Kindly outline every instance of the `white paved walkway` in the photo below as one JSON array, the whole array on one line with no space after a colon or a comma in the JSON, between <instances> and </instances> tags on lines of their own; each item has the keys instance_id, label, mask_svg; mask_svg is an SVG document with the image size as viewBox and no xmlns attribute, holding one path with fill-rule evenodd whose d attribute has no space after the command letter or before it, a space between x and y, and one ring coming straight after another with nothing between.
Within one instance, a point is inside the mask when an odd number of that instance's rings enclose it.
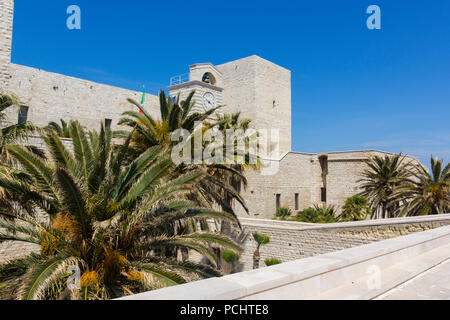
<instances>
[{"instance_id":1,"label":"white paved walkway","mask_svg":"<svg viewBox=\"0 0 450 320\"><path fill-rule=\"evenodd\" d=\"M450 257L449 259L410 280L378 297L377 300L450 300Z\"/></svg>"}]
</instances>

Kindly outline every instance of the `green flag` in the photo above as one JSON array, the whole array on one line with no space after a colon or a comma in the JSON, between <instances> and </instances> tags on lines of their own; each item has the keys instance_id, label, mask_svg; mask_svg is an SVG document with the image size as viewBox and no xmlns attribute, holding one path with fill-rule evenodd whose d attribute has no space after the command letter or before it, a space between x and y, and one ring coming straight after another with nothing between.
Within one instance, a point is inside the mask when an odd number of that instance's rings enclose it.
<instances>
[{"instance_id":1,"label":"green flag","mask_svg":"<svg viewBox=\"0 0 450 320\"><path fill-rule=\"evenodd\" d=\"M141 102L141 107L144 108L145 98L145 86L143 86L143 90ZM140 109L140 113L144 113L141 111Z\"/></svg>"}]
</instances>

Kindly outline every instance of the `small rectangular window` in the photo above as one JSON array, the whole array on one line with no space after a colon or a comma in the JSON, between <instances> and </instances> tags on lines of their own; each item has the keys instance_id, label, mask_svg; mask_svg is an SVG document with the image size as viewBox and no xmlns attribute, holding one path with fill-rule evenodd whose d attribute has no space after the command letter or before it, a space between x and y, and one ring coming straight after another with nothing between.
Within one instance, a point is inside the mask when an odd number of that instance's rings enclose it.
<instances>
[{"instance_id":1,"label":"small rectangular window","mask_svg":"<svg viewBox=\"0 0 450 320\"><path fill-rule=\"evenodd\" d=\"M19 124L27 121L28 113L28 111L29 107L25 106L20 106L18 117L18 122Z\"/></svg>"},{"instance_id":2,"label":"small rectangular window","mask_svg":"<svg viewBox=\"0 0 450 320\"><path fill-rule=\"evenodd\" d=\"M105 119L105 129L111 129L112 120L110 119Z\"/></svg>"},{"instance_id":3,"label":"small rectangular window","mask_svg":"<svg viewBox=\"0 0 450 320\"><path fill-rule=\"evenodd\" d=\"M321 188L321 201L323 202L327 202L327 193L326 188Z\"/></svg>"},{"instance_id":4,"label":"small rectangular window","mask_svg":"<svg viewBox=\"0 0 450 320\"><path fill-rule=\"evenodd\" d=\"M299 210L299 194L297 193L295 193L295 210Z\"/></svg>"},{"instance_id":5,"label":"small rectangular window","mask_svg":"<svg viewBox=\"0 0 450 320\"><path fill-rule=\"evenodd\" d=\"M277 209L280 208L281 204L281 194L276 194L276 207Z\"/></svg>"}]
</instances>

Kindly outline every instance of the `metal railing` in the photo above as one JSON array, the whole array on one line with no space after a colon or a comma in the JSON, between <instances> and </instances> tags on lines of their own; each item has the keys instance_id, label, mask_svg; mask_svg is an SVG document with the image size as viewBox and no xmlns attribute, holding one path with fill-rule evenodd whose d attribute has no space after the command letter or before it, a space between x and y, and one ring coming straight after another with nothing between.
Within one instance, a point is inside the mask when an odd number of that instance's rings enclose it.
<instances>
[{"instance_id":1,"label":"metal railing","mask_svg":"<svg viewBox=\"0 0 450 320\"><path fill-rule=\"evenodd\" d=\"M187 73L185 74L184 74L176 76L170 78L170 86L177 85L190 81L190 75L191 74Z\"/></svg>"}]
</instances>

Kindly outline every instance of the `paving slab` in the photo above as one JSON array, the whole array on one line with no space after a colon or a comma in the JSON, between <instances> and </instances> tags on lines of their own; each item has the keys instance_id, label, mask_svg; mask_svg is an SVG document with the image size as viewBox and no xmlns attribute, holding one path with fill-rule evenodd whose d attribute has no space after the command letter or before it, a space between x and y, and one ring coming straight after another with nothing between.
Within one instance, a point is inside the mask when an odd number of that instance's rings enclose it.
<instances>
[{"instance_id":1,"label":"paving slab","mask_svg":"<svg viewBox=\"0 0 450 320\"><path fill-rule=\"evenodd\" d=\"M377 300L450 300L450 259L447 260L434 267L410 280L378 297Z\"/></svg>"}]
</instances>

